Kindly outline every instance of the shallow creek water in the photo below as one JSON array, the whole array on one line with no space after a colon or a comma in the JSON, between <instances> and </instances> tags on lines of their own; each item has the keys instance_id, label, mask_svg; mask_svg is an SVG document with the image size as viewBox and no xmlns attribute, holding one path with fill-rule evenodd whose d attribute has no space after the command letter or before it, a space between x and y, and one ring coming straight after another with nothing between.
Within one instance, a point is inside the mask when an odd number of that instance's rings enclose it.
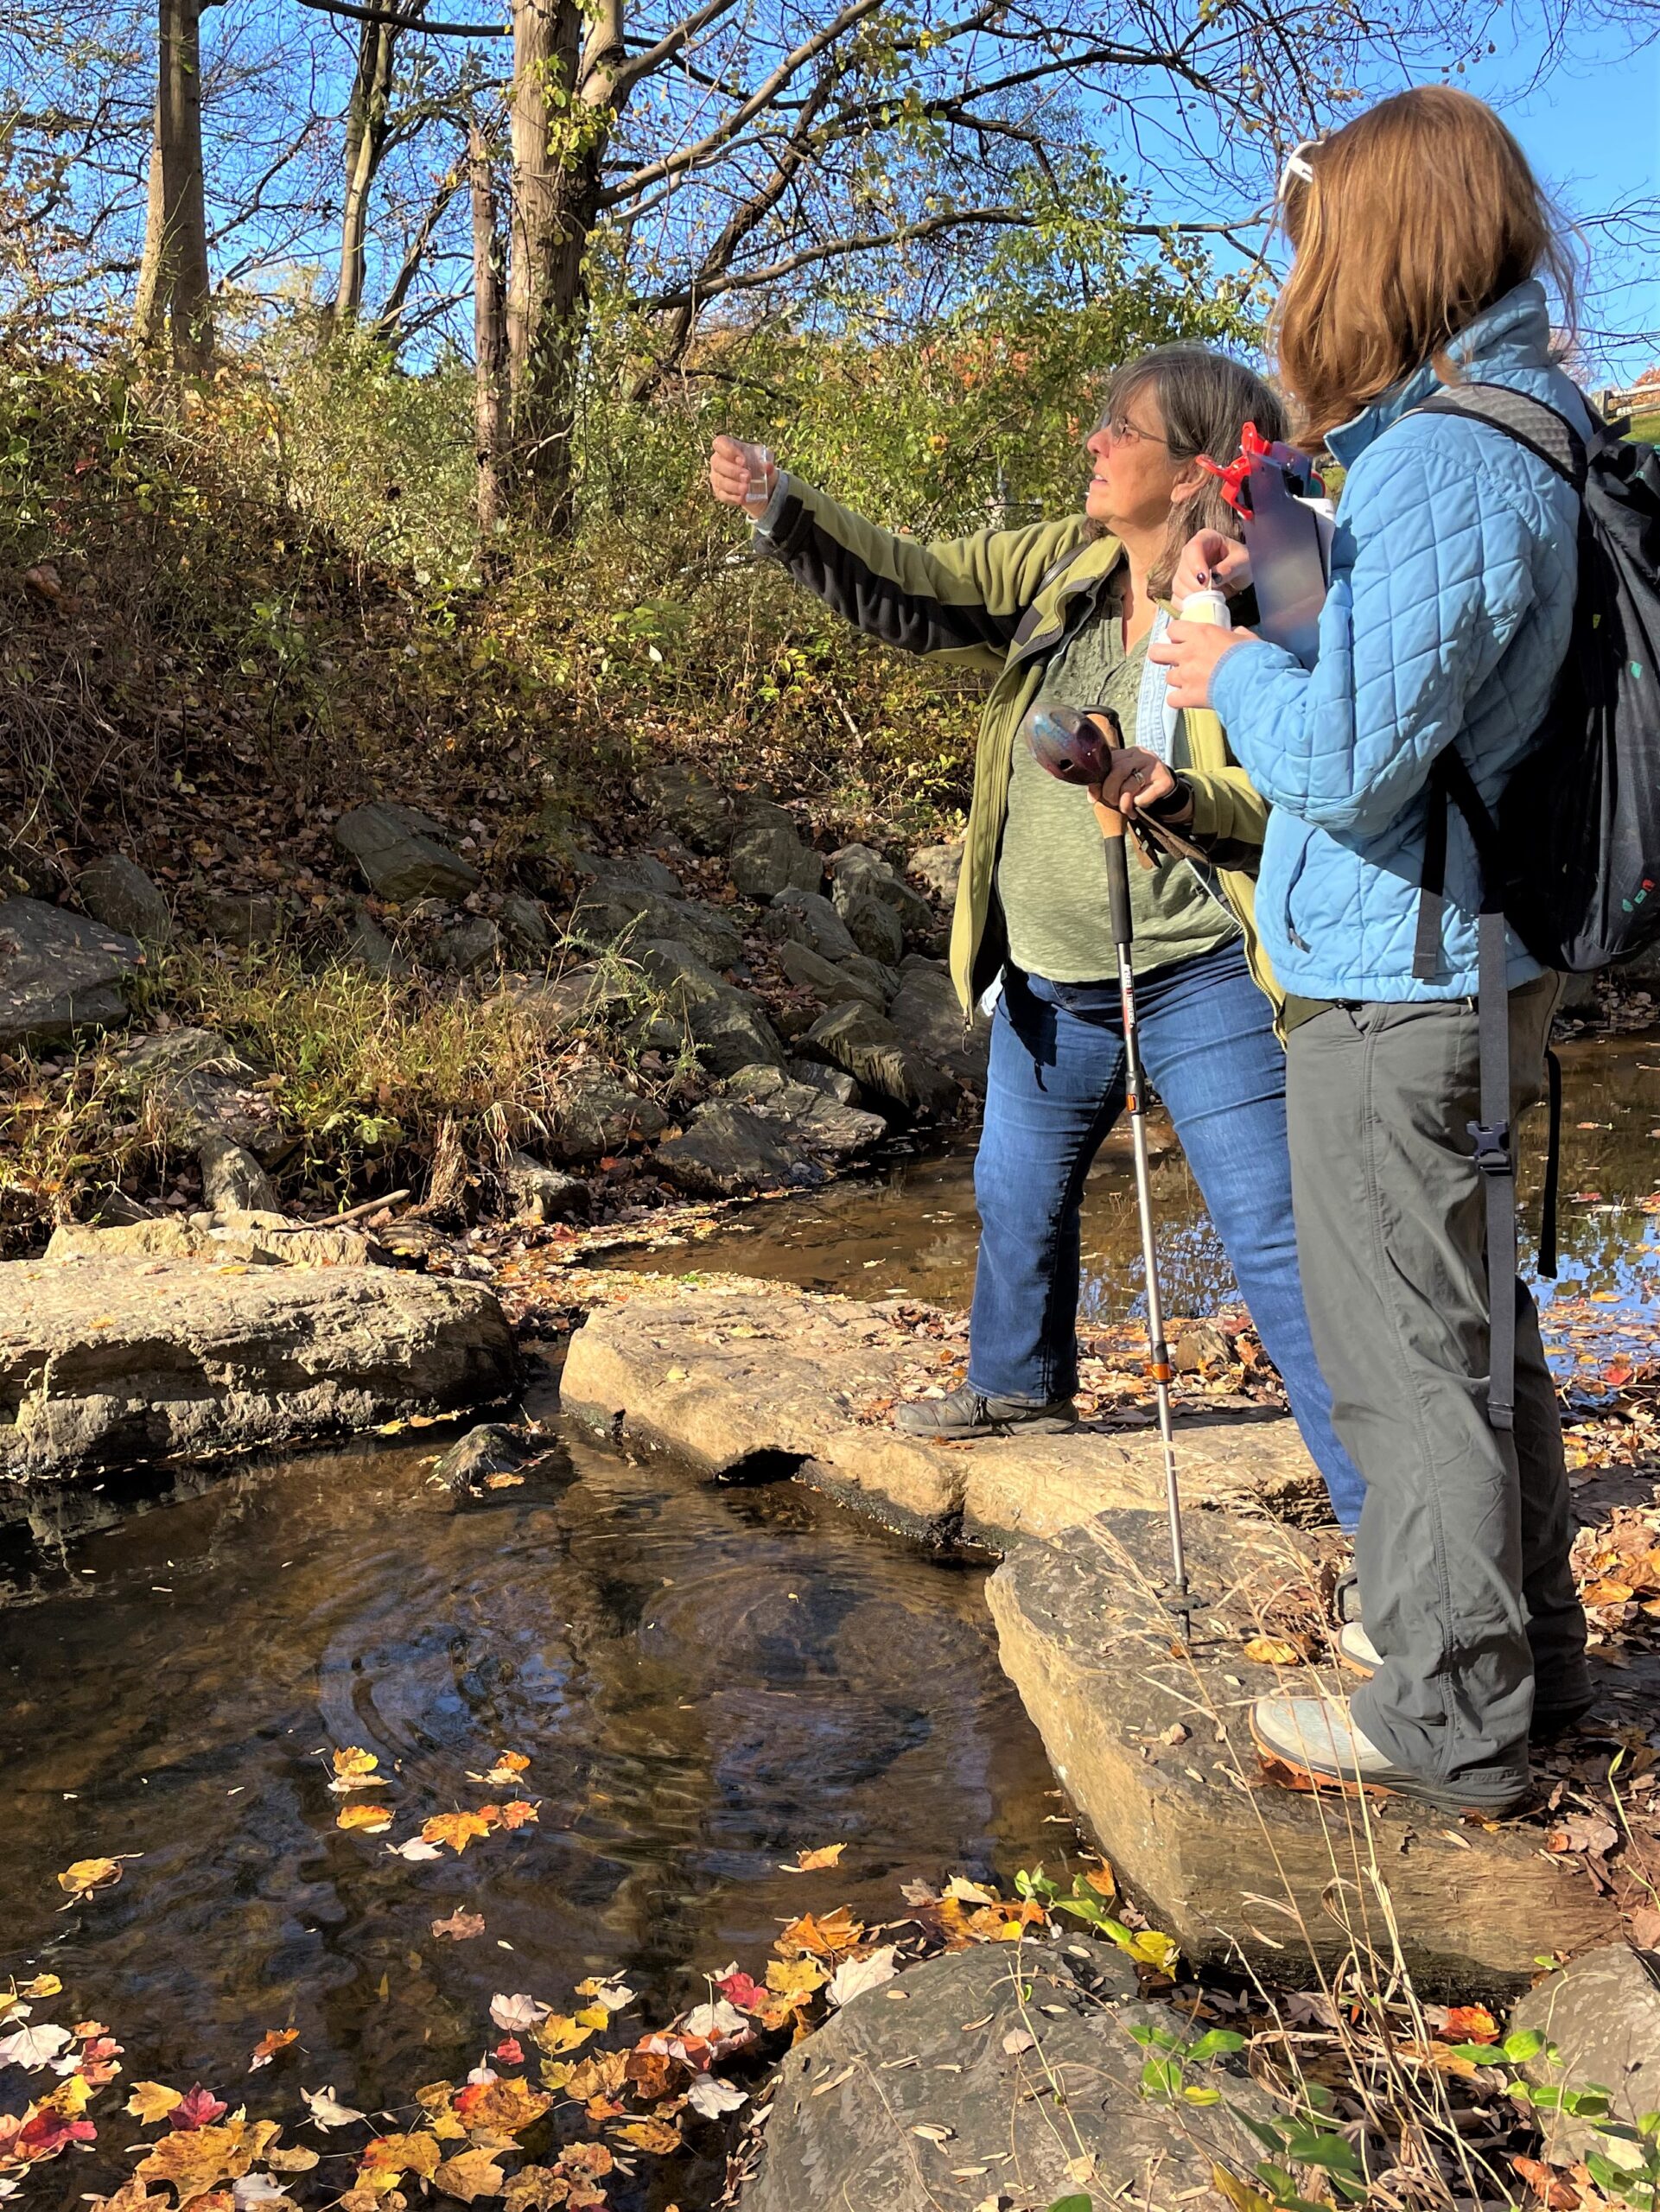
<instances>
[{"instance_id":1,"label":"shallow creek water","mask_svg":"<svg viewBox=\"0 0 1660 2212\"><path fill-rule=\"evenodd\" d=\"M433 1438L418 1449L372 1443L195 1478L105 1529L13 1537L0 1575L0 1760L6 1781L0 1972L60 1974L67 2020L93 2012L127 2045L126 2079L211 2082L234 2104L259 2035L292 2023L302 2050L247 2087L252 2110L299 2118L296 2081L372 2111L480 2059L493 1993L526 1990L564 2010L579 1978L621 1971L642 1997L631 2018L650 2025L705 1994L702 1977L734 1959L757 1972L783 1920L843 1902L873 1920L893 1912L902 1878L1059 1865L1074 1843L1035 1736L998 1669L977 1567L930 1559L791 1486L720 1491L571 1440L554 1471L449 1517L423 1502ZM728 1269L873 1296L900 1291L960 1305L971 1287L975 1241L970 1147L788 1205L755 1209L697 1247L626 1255L645 1265ZM1568 1047L1562 1287L1652 1309L1660 1281L1660 1220L1637 1206L1660 1178L1660 1038ZM423 1865L391 1857L382 1838L339 1833L326 1760L348 1744L375 1751L391 1778L397 1842L436 1814L520 1793L539 1802L539 1822ZM1167 1132L1154 1179L1169 1306L1201 1314L1233 1294L1213 1232ZM1134 1310L1141 1274L1127 1148L1108 1150L1091 1181L1085 1233L1086 1318ZM66 1911L53 1877L79 1858L130 1853L120 1886ZM64 2204L110 2175L98 2160L64 2160L31 2182L33 2201ZM807 1878L779 1871L798 1848L847 1840L844 1867ZM503 1748L530 1756L519 1793L476 1782ZM462 1943L433 1937L431 1923L464 1907L484 1913L486 1933ZM720 2184L693 2159L672 2177L681 2202L709 2202ZM1543 1128L1529 1127L1528 1176L1536 1185ZM102 2133L111 2147L137 2136L118 2118Z\"/></svg>"},{"instance_id":2,"label":"shallow creek water","mask_svg":"<svg viewBox=\"0 0 1660 2212\"><path fill-rule=\"evenodd\" d=\"M971 1296L977 1236L971 1138L937 1157L896 1160L875 1178L832 1185L812 1203L755 1209L686 1250L695 1267L785 1280L812 1288L874 1298L900 1293L962 1308ZM1596 1294L1642 1307L1660 1299L1660 1215L1644 1212L1638 1203L1660 1186L1660 1034L1624 1039L1573 1041L1558 1047L1564 1074L1558 1282L1536 1284L1542 1304L1554 1296ZM1167 1313L1197 1318L1238 1298L1230 1266L1167 1121L1155 1116L1151 1124L1160 1276ZM1142 1312L1142 1268L1129 1139L1121 1128L1104 1147L1090 1176L1084 1205L1083 1319L1102 1321ZM1523 1265L1532 1276L1547 1128L1542 1109L1523 1121L1520 1139ZM618 1255L616 1263L661 1269L673 1264L662 1247Z\"/></svg>"},{"instance_id":3,"label":"shallow creek water","mask_svg":"<svg viewBox=\"0 0 1660 2212\"><path fill-rule=\"evenodd\" d=\"M431 1439L422 1451L370 1446L219 1474L204 1489L13 1563L25 1597L0 1611L0 1769L6 1777L0 1973L55 1972L67 1988L39 2018L100 2018L127 2048L125 2078L208 2083L237 2104L259 2035L292 2023L302 2048L246 2085L252 2111L302 2119L295 2081L372 2111L439 2075L457 2079L497 2037L487 2018L493 1993L525 1991L568 2011L576 1980L620 1970L640 1993L637 2032L708 1995L702 1977L735 1959L757 1974L784 1920L844 1902L871 1920L892 1916L904 1878L1002 1872L1075 1847L1035 1735L997 1666L981 1568L932 1560L793 1486L721 1491L574 1442L554 1473L448 1517L422 1505ZM419 1865L387 1853L434 1814L522 1795L540 1802L539 1823ZM345 1745L370 1748L392 1776L391 1838L338 1833L327 1756ZM67 1911L53 1877L80 1858L136 1853L118 1887ZM32 2201L68 2202L102 2177L79 2158L34 2176ZM848 1841L845 1867L803 1878L779 1871L801 1847ZM463 1907L484 1913L486 1934L461 1943L433 1937L430 1923ZM517 1790L474 1782L503 1748L531 1759ZM134 2126L111 2113L105 2143L137 2141Z\"/></svg>"}]
</instances>

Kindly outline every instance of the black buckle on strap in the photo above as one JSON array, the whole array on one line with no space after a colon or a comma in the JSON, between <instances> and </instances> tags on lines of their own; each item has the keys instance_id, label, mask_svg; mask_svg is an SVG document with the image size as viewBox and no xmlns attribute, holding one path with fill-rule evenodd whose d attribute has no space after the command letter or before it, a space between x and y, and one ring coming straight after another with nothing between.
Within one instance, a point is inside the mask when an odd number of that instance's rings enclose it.
<instances>
[{"instance_id":1,"label":"black buckle on strap","mask_svg":"<svg viewBox=\"0 0 1660 2212\"><path fill-rule=\"evenodd\" d=\"M1507 1121L1491 1124L1473 1121L1466 1124L1466 1129L1475 1144L1475 1163L1483 1174L1514 1178L1515 1164L1510 1148L1511 1127Z\"/></svg>"}]
</instances>

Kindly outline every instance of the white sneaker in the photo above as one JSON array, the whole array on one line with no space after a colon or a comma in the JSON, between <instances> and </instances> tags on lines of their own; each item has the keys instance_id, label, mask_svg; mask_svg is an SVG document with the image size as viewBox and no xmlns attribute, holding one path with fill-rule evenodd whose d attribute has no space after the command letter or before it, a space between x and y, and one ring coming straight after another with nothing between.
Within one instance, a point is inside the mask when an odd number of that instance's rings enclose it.
<instances>
[{"instance_id":1,"label":"white sneaker","mask_svg":"<svg viewBox=\"0 0 1660 2212\"><path fill-rule=\"evenodd\" d=\"M1333 1792L1358 1795L1369 1791L1406 1796L1456 1815L1469 1812L1487 1816L1510 1810L1525 1792L1528 1777L1497 1776L1450 1787L1395 1766L1388 1754L1372 1743L1352 1719L1346 1700L1272 1696L1256 1700L1248 1715L1251 1734L1272 1781L1306 1793Z\"/></svg>"}]
</instances>

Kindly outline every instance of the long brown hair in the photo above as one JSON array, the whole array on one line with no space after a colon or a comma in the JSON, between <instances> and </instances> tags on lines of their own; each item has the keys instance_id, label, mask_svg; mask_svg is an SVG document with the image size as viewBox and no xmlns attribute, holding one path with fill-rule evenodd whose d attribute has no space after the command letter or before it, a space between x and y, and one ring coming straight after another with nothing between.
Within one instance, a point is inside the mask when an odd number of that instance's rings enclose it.
<instances>
[{"instance_id":1,"label":"long brown hair","mask_svg":"<svg viewBox=\"0 0 1660 2212\"><path fill-rule=\"evenodd\" d=\"M1243 428L1250 421L1270 441L1288 435L1288 415L1281 399L1260 377L1237 361L1194 343L1174 343L1154 349L1111 372L1103 392L1102 423L1121 415L1135 397L1148 392L1158 409L1165 445L1173 462L1190 462L1203 454L1224 467L1237 455ZM1193 534L1210 530L1237 537L1238 525L1213 478L1208 478L1196 493L1173 510L1164 551L1149 575L1148 587L1155 597L1167 593L1182 549Z\"/></svg>"},{"instance_id":2,"label":"long brown hair","mask_svg":"<svg viewBox=\"0 0 1660 2212\"><path fill-rule=\"evenodd\" d=\"M1414 88L1383 100L1329 138L1303 151L1309 176L1292 176L1283 200L1283 223L1296 257L1269 321L1282 382L1296 401L1301 435L1315 442L1428 361L1447 384L1457 380L1445 349L1463 327L1520 283L1543 270L1555 279L1568 328L1573 325L1576 274L1548 201L1515 138L1490 107L1469 94L1441 86Z\"/></svg>"}]
</instances>

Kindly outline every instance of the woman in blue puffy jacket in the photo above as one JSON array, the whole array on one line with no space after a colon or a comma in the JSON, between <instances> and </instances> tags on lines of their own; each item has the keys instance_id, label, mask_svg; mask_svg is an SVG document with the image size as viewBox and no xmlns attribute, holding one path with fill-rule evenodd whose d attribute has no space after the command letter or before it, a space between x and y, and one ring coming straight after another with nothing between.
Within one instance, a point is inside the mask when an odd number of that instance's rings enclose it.
<instances>
[{"instance_id":1,"label":"woman in blue puffy jacket","mask_svg":"<svg viewBox=\"0 0 1660 2212\"><path fill-rule=\"evenodd\" d=\"M1583 401L1557 364L1542 276L1571 303L1572 283L1538 187L1512 137L1485 105L1444 86L1388 99L1288 164L1284 218L1296 258L1274 315L1279 365L1304 427L1345 468L1314 667L1245 632L1177 625L1161 648L1175 707L1213 706L1236 754L1272 806L1257 898L1258 926L1290 1003L1288 1094L1298 1246L1308 1310L1338 1427L1368 1485L1356 1553L1361 1615L1340 1631L1342 1656L1366 1678L1349 1700L1259 1699L1251 1726L1272 1771L1303 1788L1382 1787L1452 1809L1507 1810L1527 1790L1529 1735L1567 1725L1590 1704L1584 1621L1569 1568L1570 1516L1558 1411L1530 1296L1517 1282L1514 1433L1489 1422L1490 1332L1484 1200L1470 1126L1478 1120L1477 857L1456 813L1450 825L1439 964L1425 980L1413 962L1433 763L1453 747L1490 808L1540 733L1568 642L1576 581L1577 497L1545 461L1498 430L1451 413L1412 411L1439 388L1466 381L1512 387L1587 429ZM1511 937L1507 950L1513 1113L1536 1096L1559 983ZM1242 550L1212 537L1193 541L1179 590L1204 566L1236 585L1249 574Z\"/></svg>"}]
</instances>

